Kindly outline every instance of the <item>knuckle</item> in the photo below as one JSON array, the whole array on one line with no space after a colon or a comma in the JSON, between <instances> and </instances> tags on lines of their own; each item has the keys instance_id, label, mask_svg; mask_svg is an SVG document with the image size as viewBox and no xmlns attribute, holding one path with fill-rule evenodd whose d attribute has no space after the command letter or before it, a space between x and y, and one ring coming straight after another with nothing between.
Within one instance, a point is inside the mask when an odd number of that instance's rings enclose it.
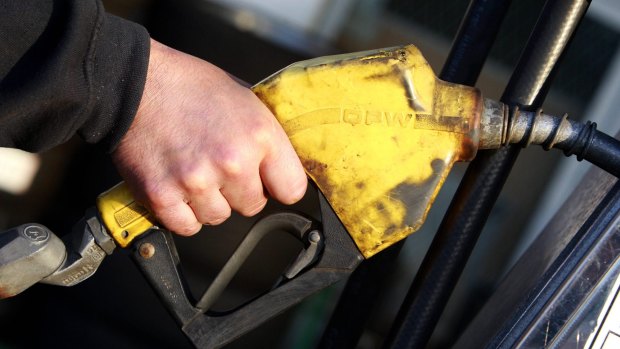
<instances>
[{"instance_id":1,"label":"knuckle","mask_svg":"<svg viewBox=\"0 0 620 349\"><path fill-rule=\"evenodd\" d=\"M207 179L204 173L200 173L196 171L192 171L184 174L180 180L181 185L189 196L198 195L202 195L206 194L209 190L209 184Z\"/></svg>"},{"instance_id":2,"label":"knuckle","mask_svg":"<svg viewBox=\"0 0 620 349\"><path fill-rule=\"evenodd\" d=\"M231 178L237 178L243 174L244 162L243 158L239 151L229 149L220 153L218 165L224 176Z\"/></svg>"},{"instance_id":3,"label":"knuckle","mask_svg":"<svg viewBox=\"0 0 620 349\"><path fill-rule=\"evenodd\" d=\"M262 146L265 146L273 142L274 138L274 128L273 124L274 120L271 122L267 120L262 121L258 121L254 123L250 126L250 133L254 142Z\"/></svg>"}]
</instances>

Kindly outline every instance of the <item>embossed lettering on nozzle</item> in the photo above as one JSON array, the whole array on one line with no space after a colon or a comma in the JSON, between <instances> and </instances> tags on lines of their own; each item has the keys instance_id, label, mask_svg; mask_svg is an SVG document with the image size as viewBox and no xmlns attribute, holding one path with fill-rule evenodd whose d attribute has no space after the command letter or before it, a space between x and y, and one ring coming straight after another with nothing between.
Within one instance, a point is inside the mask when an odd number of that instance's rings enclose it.
<instances>
[{"instance_id":1,"label":"embossed lettering on nozzle","mask_svg":"<svg viewBox=\"0 0 620 349\"><path fill-rule=\"evenodd\" d=\"M73 233L66 236L65 244L67 247L67 257L64 262L55 272L41 280L42 283L63 286L73 286L92 276L96 271L106 255L111 254L115 247L113 240L106 232L98 219L94 210L89 210L87 214L74 228Z\"/></svg>"}]
</instances>

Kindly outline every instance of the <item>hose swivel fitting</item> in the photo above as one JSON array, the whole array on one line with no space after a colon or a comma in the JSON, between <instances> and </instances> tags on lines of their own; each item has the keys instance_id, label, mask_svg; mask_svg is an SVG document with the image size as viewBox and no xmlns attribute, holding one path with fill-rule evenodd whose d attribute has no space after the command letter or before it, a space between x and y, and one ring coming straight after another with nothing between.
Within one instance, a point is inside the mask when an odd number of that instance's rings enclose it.
<instances>
[{"instance_id":1,"label":"hose swivel fitting","mask_svg":"<svg viewBox=\"0 0 620 349\"><path fill-rule=\"evenodd\" d=\"M481 122L480 149L495 149L510 144L518 144L525 148L532 144L540 144L546 151L555 148L563 149L566 156L575 155L579 161L585 158L596 131L596 124L589 121L585 124L569 119L566 114L560 117L544 114L541 108L535 111L523 111L517 106L511 106L485 98Z\"/></svg>"}]
</instances>

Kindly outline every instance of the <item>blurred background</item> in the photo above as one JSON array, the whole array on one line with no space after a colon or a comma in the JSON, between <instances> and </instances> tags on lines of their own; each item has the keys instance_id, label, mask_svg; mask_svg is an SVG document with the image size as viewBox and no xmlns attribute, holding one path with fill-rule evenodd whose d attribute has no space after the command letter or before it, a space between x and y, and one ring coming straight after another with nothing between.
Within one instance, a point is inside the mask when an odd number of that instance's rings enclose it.
<instances>
[{"instance_id":1,"label":"blurred background","mask_svg":"<svg viewBox=\"0 0 620 349\"><path fill-rule=\"evenodd\" d=\"M293 62L312 57L412 43L419 47L435 71L439 73L469 1L461 0L105 0L106 10L145 25L154 39L209 61L252 84ZM190 346L128 257L128 252L117 250L91 279L69 289L38 284L16 298L0 301L0 348L66 347L181 348ZM558 152L545 152L539 147L524 149L492 214L432 340L431 347L444 348L454 342L506 272L577 185L590 165L565 158ZM104 151L75 139L49 152L36 155L0 148L0 230L28 222L40 222L59 235L67 234L99 194L120 180ZM594 0L565 57L544 106L547 114L569 113L571 118L596 121L599 129L613 135L620 129L620 49L620 3L614 0ZM378 348L387 332L467 165L458 165L446 182L422 230L410 237L390 273L390 280L373 306L374 315L357 347ZM313 297L228 346L232 348L315 348L344 283L339 284ZM477 85L487 97L499 99L544 2L540 0L514 1ZM183 265L195 292L199 292L219 270L253 221L235 216L221 227L207 229L193 238L176 239ZM267 289L296 253L294 242L276 235L265 240L235 280L219 305L223 310ZM316 196L310 195L295 208L316 216ZM266 213L281 209L271 202Z\"/></svg>"}]
</instances>

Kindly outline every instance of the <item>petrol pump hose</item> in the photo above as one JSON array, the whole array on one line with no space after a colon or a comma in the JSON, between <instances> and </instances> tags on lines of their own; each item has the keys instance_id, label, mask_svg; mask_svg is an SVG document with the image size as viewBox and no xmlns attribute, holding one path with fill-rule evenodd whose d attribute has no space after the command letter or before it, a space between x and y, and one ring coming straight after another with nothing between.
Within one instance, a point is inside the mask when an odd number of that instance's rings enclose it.
<instances>
[{"instance_id":1,"label":"petrol pump hose","mask_svg":"<svg viewBox=\"0 0 620 349\"><path fill-rule=\"evenodd\" d=\"M575 154L578 160L586 159L616 176L620 176L620 142L597 130L594 123L582 123L545 114L541 111L527 111L482 97L476 88L439 81L415 45L318 58L293 64L255 85L252 90L269 107L288 135L308 174L335 215L333 231L346 231L356 251L339 251L341 255L370 257L419 229L454 162L472 160L478 149L494 149L510 144L540 144L546 149L559 148L568 156ZM127 247L137 238L156 227L156 221L146 209L135 200L123 182L98 198L96 212L91 211L77 227L73 235L79 236L78 243L62 243L43 227L22 226L0 234L0 298L15 295L38 281L68 286L91 276L105 255L113 252L114 246ZM319 265L328 253L318 251L308 260ZM325 251L333 249L328 238L325 242ZM352 270L357 262L350 262L344 270Z\"/></svg>"}]
</instances>

